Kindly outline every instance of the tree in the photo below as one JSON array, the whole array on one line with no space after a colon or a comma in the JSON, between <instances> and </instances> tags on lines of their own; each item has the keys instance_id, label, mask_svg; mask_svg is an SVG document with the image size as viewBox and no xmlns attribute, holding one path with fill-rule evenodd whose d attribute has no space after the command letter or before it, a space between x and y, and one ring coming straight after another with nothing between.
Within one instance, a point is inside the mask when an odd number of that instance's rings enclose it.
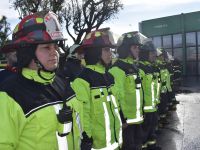
<instances>
[{"instance_id":1,"label":"tree","mask_svg":"<svg viewBox=\"0 0 200 150\"><path fill-rule=\"evenodd\" d=\"M0 45L1 47L4 43L8 41L8 37L11 33L10 25L7 21L7 18L4 16L3 15L0 19Z\"/></svg>"},{"instance_id":2,"label":"tree","mask_svg":"<svg viewBox=\"0 0 200 150\"><path fill-rule=\"evenodd\" d=\"M0 21L0 47L1 47L8 41L8 37L11 33L10 25L7 21L7 18L5 16L1 16ZM4 55L0 54L0 60L6 59L4 57Z\"/></svg>"},{"instance_id":3,"label":"tree","mask_svg":"<svg viewBox=\"0 0 200 150\"><path fill-rule=\"evenodd\" d=\"M66 29L69 35L73 40L75 44L80 44L81 40L84 35L85 34L89 33L92 29L97 29L106 21L110 19L116 15L123 6L120 0L81 0L83 1L77 0L69 0L65 7L62 15L66 23ZM70 28L71 27L72 27L74 31L75 36L71 33Z\"/></svg>"},{"instance_id":4,"label":"tree","mask_svg":"<svg viewBox=\"0 0 200 150\"><path fill-rule=\"evenodd\" d=\"M63 5L65 0L12 0L11 3L13 4L13 8L18 11L19 17L20 15L19 19L21 19L26 16L32 13L34 13L38 11L47 10L51 10L55 13L58 14L64 6ZM59 20L62 21L62 17L59 16Z\"/></svg>"},{"instance_id":5,"label":"tree","mask_svg":"<svg viewBox=\"0 0 200 150\"><path fill-rule=\"evenodd\" d=\"M115 14L119 12L119 10L123 8L123 6L121 2L121 0L13 0L13 6L16 11L17 9L21 19L22 18L31 13L33 13L37 11L50 9L51 10L59 16L59 20L65 24L66 31L76 44L80 44L82 39L84 35L88 33L92 30L94 29L98 29L104 22L115 17ZM73 29L73 31L70 30Z\"/></svg>"}]
</instances>

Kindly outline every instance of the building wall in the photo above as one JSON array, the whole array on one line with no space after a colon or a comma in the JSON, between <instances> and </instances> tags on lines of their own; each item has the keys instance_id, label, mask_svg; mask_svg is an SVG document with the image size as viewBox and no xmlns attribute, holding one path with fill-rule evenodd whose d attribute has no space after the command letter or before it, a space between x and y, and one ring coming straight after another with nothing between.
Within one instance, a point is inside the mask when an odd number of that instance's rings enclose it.
<instances>
[{"instance_id":1,"label":"building wall","mask_svg":"<svg viewBox=\"0 0 200 150\"><path fill-rule=\"evenodd\" d=\"M151 37L156 47L161 47L165 48L168 52L181 61L183 65L183 71L184 75L200 75L200 11L196 12L195 12L166 17L155 19L143 21L139 23L139 28L140 32L149 37Z\"/></svg>"}]
</instances>

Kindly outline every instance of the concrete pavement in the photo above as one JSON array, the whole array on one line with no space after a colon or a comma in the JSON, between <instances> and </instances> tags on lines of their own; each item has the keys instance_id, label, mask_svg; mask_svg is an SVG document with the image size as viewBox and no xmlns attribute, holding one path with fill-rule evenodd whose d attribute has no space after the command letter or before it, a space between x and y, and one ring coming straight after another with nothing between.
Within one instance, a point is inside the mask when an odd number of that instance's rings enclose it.
<instances>
[{"instance_id":1,"label":"concrete pavement","mask_svg":"<svg viewBox=\"0 0 200 150\"><path fill-rule=\"evenodd\" d=\"M177 111L170 112L169 114L169 118L170 124L165 126L160 132L158 135L158 143L162 148L162 150L200 150L200 80L195 78L191 78L187 79L184 79L182 84L181 91L185 93L180 93L176 95L177 100L181 102L180 103L177 107Z\"/></svg>"}]
</instances>

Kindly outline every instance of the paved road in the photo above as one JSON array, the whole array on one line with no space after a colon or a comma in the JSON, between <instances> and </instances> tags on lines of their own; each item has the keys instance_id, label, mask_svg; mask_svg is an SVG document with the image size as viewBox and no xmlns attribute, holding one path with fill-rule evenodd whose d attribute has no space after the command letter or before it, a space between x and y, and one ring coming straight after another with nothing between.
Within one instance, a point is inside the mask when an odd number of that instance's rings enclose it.
<instances>
[{"instance_id":1,"label":"paved road","mask_svg":"<svg viewBox=\"0 0 200 150\"><path fill-rule=\"evenodd\" d=\"M170 124L165 127L165 128L161 130L160 134L158 136L158 143L162 148L162 150L200 150L200 81L196 79L189 79L184 81L182 89L184 93L177 94L176 97L180 102L180 103L177 107L177 111L175 112L171 112L169 118Z\"/></svg>"}]
</instances>

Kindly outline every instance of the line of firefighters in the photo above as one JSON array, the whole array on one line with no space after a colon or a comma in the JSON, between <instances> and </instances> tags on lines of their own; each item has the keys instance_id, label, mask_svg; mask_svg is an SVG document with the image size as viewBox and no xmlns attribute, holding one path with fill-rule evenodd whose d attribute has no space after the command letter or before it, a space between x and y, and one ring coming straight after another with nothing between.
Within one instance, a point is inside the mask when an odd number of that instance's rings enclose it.
<instances>
[{"instance_id":1,"label":"line of firefighters","mask_svg":"<svg viewBox=\"0 0 200 150\"><path fill-rule=\"evenodd\" d=\"M135 150L146 149L151 150L162 149L156 145L156 130L160 127L164 127L164 125L169 123L167 119L167 112L170 111L176 110L176 104L180 103L176 101L173 83L174 79L179 80L181 75L181 70L180 65L173 65L175 61L172 58L165 50L155 49L155 48L151 40L138 32L133 32L125 33L118 39L117 46L113 43L109 29L102 29L89 33L84 40L82 46L74 45L71 48L71 53L74 53L73 57L69 56L65 66L71 65L71 71L67 70L67 66L60 75L66 74L68 72L74 72L73 75L76 78L71 78L73 88L79 100L89 104L93 108L87 109L88 105L84 106L83 111L89 112L89 118L83 117L87 124L91 118L91 124L85 127L84 130L88 140L86 146L90 149L88 144L97 149L105 148L110 149L115 149L121 146L123 150ZM109 48L116 48L117 58L118 59L110 60L111 52L106 52L108 56L107 60L100 57L104 52L102 51L110 51ZM77 57L75 53L84 54L86 65L83 70L80 66L81 61L77 62ZM79 94L80 91L84 91L91 94L83 93ZM74 66L70 64L74 61ZM88 91L84 90L86 89L91 89ZM121 131L122 133L122 137L120 137ZM119 128L122 124L122 129Z\"/></svg>"},{"instance_id":2,"label":"line of firefighters","mask_svg":"<svg viewBox=\"0 0 200 150\"><path fill-rule=\"evenodd\" d=\"M60 68L54 67L53 69L47 65L56 62L54 58L49 59L47 64L40 58L48 57L52 57L51 50L52 52L55 46L50 44L56 44L56 53L63 45L63 37L58 32L57 27L53 28L51 23L58 23L55 15L51 12L42 12L42 15L38 13L26 17L22 20L13 34L13 43L4 46L1 51L6 53L14 49L17 51L17 57L19 72L18 74L0 85L0 149L16 149L23 150L42 149L95 150L139 150L143 149L154 150L162 149L156 143L156 130L170 122L166 119L168 110L176 110L176 104L180 103L176 101L173 83L174 80L180 77L181 69L172 65L173 60L165 50L159 50L155 48L152 41L137 31L122 34L116 44L109 28L106 28L93 31L86 35L81 45L74 45L69 49L69 53L66 61L61 63ZM81 61L77 56L84 55L85 66L81 66ZM112 49L115 49L116 58L112 59ZM45 28L40 27L45 24ZM47 39L47 34L51 38Z\"/></svg>"}]
</instances>

